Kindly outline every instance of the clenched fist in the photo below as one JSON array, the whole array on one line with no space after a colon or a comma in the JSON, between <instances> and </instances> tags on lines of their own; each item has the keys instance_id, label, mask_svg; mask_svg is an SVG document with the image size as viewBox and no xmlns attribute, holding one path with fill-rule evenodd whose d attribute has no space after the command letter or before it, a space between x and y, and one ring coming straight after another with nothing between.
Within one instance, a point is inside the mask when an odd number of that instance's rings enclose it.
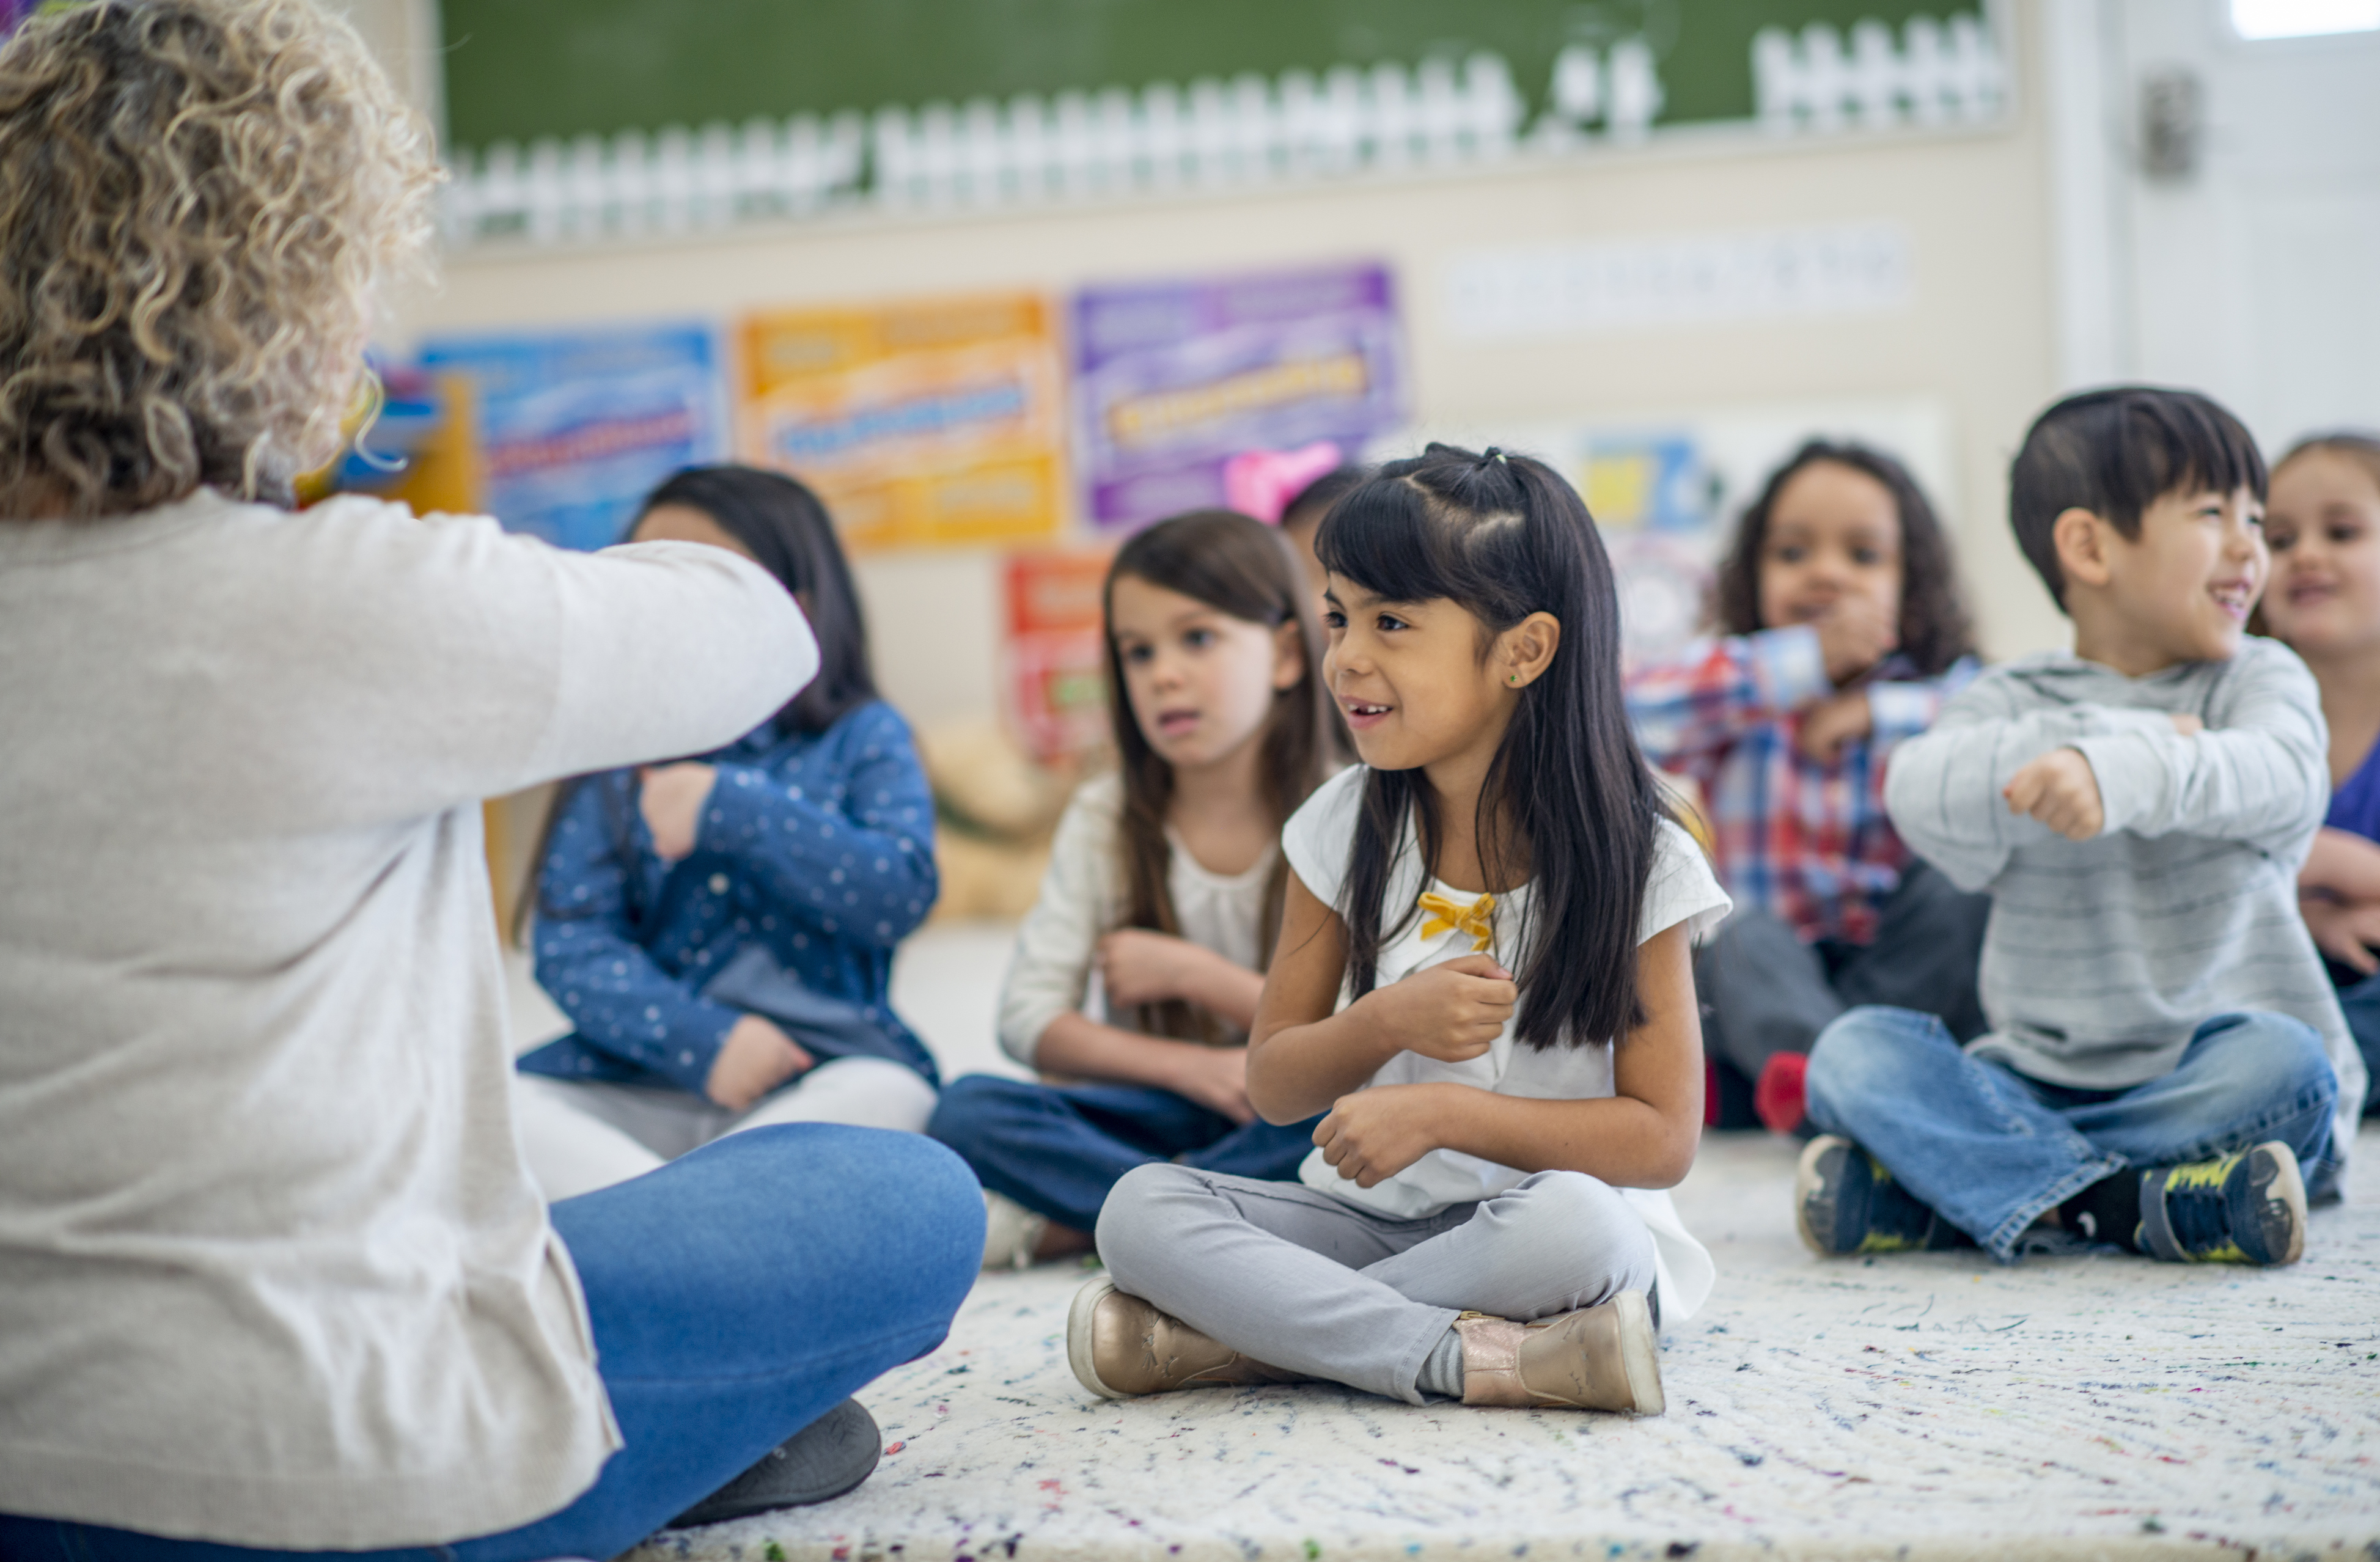
<instances>
[{"instance_id":1,"label":"clenched fist","mask_svg":"<svg viewBox=\"0 0 2380 1562\"><path fill-rule=\"evenodd\" d=\"M1464 1062L1487 1053L1513 1013L1518 991L1511 974L1488 954L1476 952L1425 968L1363 997L1353 1009L1403 1049L1448 1062Z\"/></svg>"},{"instance_id":2,"label":"clenched fist","mask_svg":"<svg viewBox=\"0 0 2380 1562\"><path fill-rule=\"evenodd\" d=\"M2088 760L2078 749L2061 748L2034 759L2019 769L2002 792L2011 814L2029 815L2068 839L2080 842L2095 838L2106 826L2103 797Z\"/></svg>"}]
</instances>

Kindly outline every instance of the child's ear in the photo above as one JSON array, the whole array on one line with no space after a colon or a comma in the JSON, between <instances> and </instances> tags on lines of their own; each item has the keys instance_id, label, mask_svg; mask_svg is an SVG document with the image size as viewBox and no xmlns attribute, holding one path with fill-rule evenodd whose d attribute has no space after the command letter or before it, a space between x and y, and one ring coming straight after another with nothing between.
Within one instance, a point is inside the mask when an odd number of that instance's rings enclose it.
<instances>
[{"instance_id":1,"label":"child's ear","mask_svg":"<svg viewBox=\"0 0 2380 1562\"><path fill-rule=\"evenodd\" d=\"M1293 618L1277 627L1275 634L1276 660L1271 684L1277 692L1285 692L1295 687L1306 674L1305 648L1300 624Z\"/></svg>"},{"instance_id":2,"label":"child's ear","mask_svg":"<svg viewBox=\"0 0 2380 1562\"><path fill-rule=\"evenodd\" d=\"M2113 528L2095 513L2078 506L2063 510L2053 522L2052 538L2062 580L2070 584L2077 583L2095 588L2105 587L2113 573L2109 543Z\"/></svg>"},{"instance_id":3,"label":"child's ear","mask_svg":"<svg viewBox=\"0 0 2380 1562\"><path fill-rule=\"evenodd\" d=\"M1499 636L1494 665L1499 682L1512 688L1524 687L1544 674L1558 649L1561 633L1560 622L1548 612L1536 611Z\"/></svg>"}]
</instances>

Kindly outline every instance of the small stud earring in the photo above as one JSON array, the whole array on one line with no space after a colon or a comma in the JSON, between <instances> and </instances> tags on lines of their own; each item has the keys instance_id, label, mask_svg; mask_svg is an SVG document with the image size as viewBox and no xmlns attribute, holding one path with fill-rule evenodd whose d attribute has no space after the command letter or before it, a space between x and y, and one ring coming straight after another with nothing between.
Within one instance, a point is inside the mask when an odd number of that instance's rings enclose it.
<instances>
[{"instance_id":1,"label":"small stud earring","mask_svg":"<svg viewBox=\"0 0 2380 1562\"><path fill-rule=\"evenodd\" d=\"M1517 673L1508 674L1508 684L1517 685L1518 681L1518 677Z\"/></svg>"}]
</instances>

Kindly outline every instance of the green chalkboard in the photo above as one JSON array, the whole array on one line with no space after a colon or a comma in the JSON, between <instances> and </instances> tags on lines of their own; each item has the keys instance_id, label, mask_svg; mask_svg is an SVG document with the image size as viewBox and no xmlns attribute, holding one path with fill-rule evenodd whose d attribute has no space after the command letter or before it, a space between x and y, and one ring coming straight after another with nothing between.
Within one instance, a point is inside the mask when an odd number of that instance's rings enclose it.
<instances>
[{"instance_id":1,"label":"green chalkboard","mask_svg":"<svg viewBox=\"0 0 2380 1562\"><path fill-rule=\"evenodd\" d=\"M1877 18L1897 26L1912 15L1978 11L1972 0L441 0L450 138L459 146L719 121L1102 87L1399 61L1488 50L1503 55L1532 102L1543 100L1555 54L1572 42L1602 47L1628 35L1645 36L1658 55L1669 123L1748 118L1755 109L1750 42L1760 27Z\"/></svg>"}]
</instances>

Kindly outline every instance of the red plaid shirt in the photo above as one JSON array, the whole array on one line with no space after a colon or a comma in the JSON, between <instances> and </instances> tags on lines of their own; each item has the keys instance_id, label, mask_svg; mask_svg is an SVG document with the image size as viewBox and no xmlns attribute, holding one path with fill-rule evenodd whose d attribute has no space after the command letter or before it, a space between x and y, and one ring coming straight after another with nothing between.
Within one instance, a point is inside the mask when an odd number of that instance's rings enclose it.
<instances>
[{"instance_id":1,"label":"red plaid shirt","mask_svg":"<svg viewBox=\"0 0 2380 1562\"><path fill-rule=\"evenodd\" d=\"M1640 743L1654 765L1694 778L1702 789L1719 872L1737 902L1761 905L1808 940L1872 941L1882 902L1897 887L1911 855L1889 823L1883 802L1886 759L1893 745L1929 727L1944 701L1975 675L1979 664L1967 657L1936 679L1922 678L1899 656L1881 663L1865 684L1874 727L1869 736L1846 743L1832 764L1814 762L1796 745L1803 707L1832 693L1815 628L1803 625L1694 642L1671 660L1641 668L1628 679L1627 701Z\"/></svg>"}]
</instances>

